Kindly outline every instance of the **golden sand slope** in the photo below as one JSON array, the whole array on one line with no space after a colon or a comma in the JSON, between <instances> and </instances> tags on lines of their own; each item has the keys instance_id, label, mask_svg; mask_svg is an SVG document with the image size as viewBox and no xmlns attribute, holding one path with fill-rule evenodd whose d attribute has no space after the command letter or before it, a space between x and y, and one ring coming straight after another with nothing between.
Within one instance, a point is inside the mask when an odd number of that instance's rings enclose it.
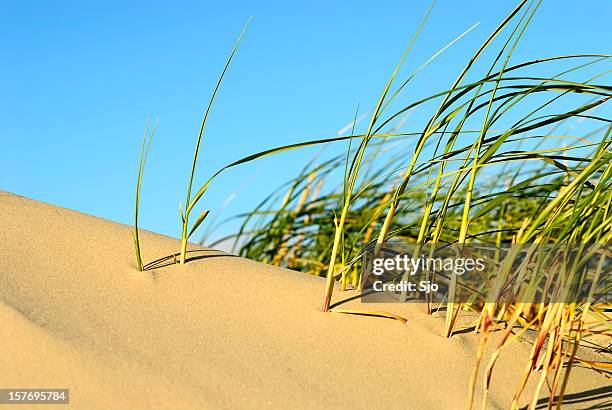
<instances>
[{"instance_id":1,"label":"golden sand slope","mask_svg":"<svg viewBox=\"0 0 612 410\"><path fill-rule=\"evenodd\" d=\"M417 305L379 307L407 316L408 324L386 319L321 313L319 309L323 290L323 280L194 246L187 266L165 265L140 274L134 267L132 240L129 227L0 191L0 388L71 388L71 408L85 409L291 408L382 408L451 409L464 408L466 388L478 339L470 334L458 335L449 340L441 337L443 321L424 314ZM518 342L507 351L494 376L490 408L506 408L518 381L529 346ZM144 260L152 261L178 251L178 240L143 231L142 238ZM575 369L569 393L584 397L606 385L607 380L591 370ZM343 304L346 308L359 308L358 300ZM593 402L581 402L581 408Z\"/></svg>"}]
</instances>

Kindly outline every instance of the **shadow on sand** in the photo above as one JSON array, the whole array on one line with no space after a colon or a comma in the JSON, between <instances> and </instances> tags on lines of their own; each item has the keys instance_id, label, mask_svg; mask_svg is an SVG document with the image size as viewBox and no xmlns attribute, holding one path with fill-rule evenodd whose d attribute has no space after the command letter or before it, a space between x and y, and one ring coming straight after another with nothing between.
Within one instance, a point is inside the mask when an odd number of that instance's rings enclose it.
<instances>
[{"instance_id":1,"label":"shadow on sand","mask_svg":"<svg viewBox=\"0 0 612 410\"><path fill-rule=\"evenodd\" d=\"M596 410L611 409L612 407L612 385L584 391L578 393L564 394L562 408L566 406L574 406L575 408ZM547 408L548 404L549 398L543 398L537 401L536 409L542 409ZM555 396L555 403L559 396ZM590 401L592 405L588 405ZM527 409L526 405L523 409Z\"/></svg>"},{"instance_id":2,"label":"shadow on sand","mask_svg":"<svg viewBox=\"0 0 612 410\"><path fill-rule=\"evenodd\" d=\"M224 253L220 251L214 250L192 250L187 252L186 263L208 258L221 257L237 257L235 255ZM144 265L143 270L147 271L161 268L179 263L180 253L175 253L163 257L148 263Z\"/></svg>"}]
</instances>

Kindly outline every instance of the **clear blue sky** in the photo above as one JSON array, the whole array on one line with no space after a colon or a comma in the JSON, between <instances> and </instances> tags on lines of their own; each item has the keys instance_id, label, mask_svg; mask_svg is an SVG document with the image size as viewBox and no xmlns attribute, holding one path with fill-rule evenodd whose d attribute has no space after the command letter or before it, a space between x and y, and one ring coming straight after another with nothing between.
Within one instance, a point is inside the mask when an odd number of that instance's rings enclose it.
<instances>
[{"instance_id":1,"label":"clear blue sky","mask_svg":"<svg viewBox=\"0 0 612 410\"><path fill-rule=\"evenodd\" d=\"M197 173L199 182L223 165L242 156L277 145L333 135L351 120L357 103L371 107L430 3L426 1L309 1L305 2L109 1L4 1L0 15L0 165L0 189L125 223L131 223L136 169L145 118L159 118L158 132L151 151L143 188L142 227L176 237L179 233L178 202L183 200L196 136L203 110L225 59L248 16L255 18L229 71L212 114ZM407 71L418 66L436 50L478 21L480 25L423 72L403 100L444 89L479 44L516 3L511 1L460 1L439 0L407 64ZM610 0L583 2L547 0L542 5L512 61L570 53L611 52L609 24L612 8ZM236 169L216 181L203 205L215 209L233 192L239 193L224 213L225 217L250 208L272 189L295 174L313 151L280 155Z\"/></svg>"}]
</instances>

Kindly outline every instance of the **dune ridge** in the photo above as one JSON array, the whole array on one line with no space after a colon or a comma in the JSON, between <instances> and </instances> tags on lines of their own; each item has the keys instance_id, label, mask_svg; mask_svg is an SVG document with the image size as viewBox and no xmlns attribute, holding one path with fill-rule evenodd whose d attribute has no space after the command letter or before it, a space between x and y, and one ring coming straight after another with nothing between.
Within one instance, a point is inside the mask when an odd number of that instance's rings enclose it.
<instances>
[{"instance_id":1,"label":"dune ridge","mask_svg":"<svg viewBox=\"0 0 612 410\"><path fill-rule=\"evenodd\" d=\"M0 191L0 374L0 388L70 388L72 409L298 408L383 408L452 409L463 408L478 339L471 334L459 334L448 340L443 337L443 320L425 315L418 305L367 305L367 309L389 310L408 319L406 326L394 320L319 312L325 280L191 245L186 266L161 263L142 273L135 269L132 240L128 226ZM489 408L507 408L520 376L529 345L518 341L510 346L504 354L493 377ZM574 368L568 394L587 397L577 407L597 402L588 398L590 391L599 391L609 384L605 377L580 367ZM179 240L144 231L140 238L145 263L164 258L179 250ZM342 304L342 308L365 309L357 299ZM336 301L354 296L353 292L337 292Z\"/></svg>"}]
</instances>

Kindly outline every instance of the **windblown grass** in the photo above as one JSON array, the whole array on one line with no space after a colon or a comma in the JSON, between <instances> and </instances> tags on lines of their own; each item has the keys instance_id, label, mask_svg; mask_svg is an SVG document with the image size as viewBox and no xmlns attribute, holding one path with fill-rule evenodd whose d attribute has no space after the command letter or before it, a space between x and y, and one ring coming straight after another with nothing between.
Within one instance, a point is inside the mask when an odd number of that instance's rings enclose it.
<instances>
[{"instance_id":1,"label":"windblown grass","mask_svg":"<svg viewBox=\"0 0 612 410\"><path fill-rule=\"evenodd\" d=\"M466 33L459 35L393 90L394 83L411 47L425 23L426 16L386 84L364 131L346 136L306 142L270 150L237 162L242 163L270 154L313 145L348 141L348 152L327 159L316 157L293 179L275 191L250 212L238 217L243 221L237 233L219 241L234 240L236 252L242 256L326 277L322 311L328 311L337 279L341 289L360 286L361 256L367 245L381 246L391 238L419 245L445 243L521 244L609 244L612 240L612 122L606 115L607 102L612 95L612 88L601 81L609 71L600 67L609 63L610 55L596 54L562 55L514 63L511 58L541 1L521 1L475 51L451 85L432 95L406 104L397 101L417 73ZM526 332L535 334L531 355L526 358L525 373L519 376L513 407L517 409L529 378L536 378L536 391L527 403L534 409L543 390L548 389L550 406L560 407L573 364L579 362L594 368L610 368L610 363L592 362L579 356L579 348L592 333L609 338L607 343L589 341L590 346L609 353L612 327L608 308L590 303L507 303L497 302L481 304L452 303L452 286L446 308L446 336L450 337L456 329L458 316L465 310L478 312L478 320L473 324L482 337L468 389L468 408L472 408L479 373L484 364L483 401L480 406L486 407L492 372L503 350ZM407 121L413 131L400 131L405 115L415 110L428 113L424 125ZM503 332L499 342L489 359L483 356L492 331ZM431 314L435 309L428 303L425 310ZM565 67L557 73L551 70L558 65Z\"/></svg>"}]
</instances>

